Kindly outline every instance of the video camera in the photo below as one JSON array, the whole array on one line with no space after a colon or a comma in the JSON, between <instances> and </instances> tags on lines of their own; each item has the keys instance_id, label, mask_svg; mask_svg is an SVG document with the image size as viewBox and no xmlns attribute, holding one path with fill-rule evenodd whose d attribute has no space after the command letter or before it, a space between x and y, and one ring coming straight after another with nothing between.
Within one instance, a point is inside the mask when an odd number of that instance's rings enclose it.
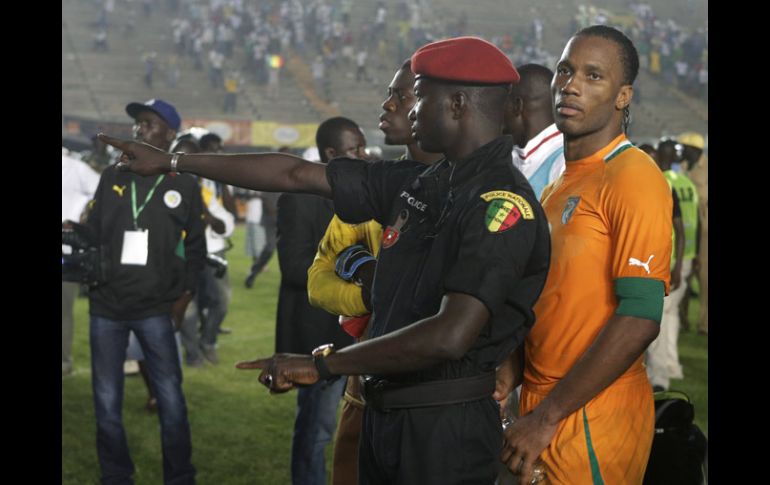
<instances>
[{"instance_id":1,"label":"video camera","mask_svg":"<svg viewBox=\"0 0 770 485\"><path fill-rule=\"evenodd\" d=\"M225 274L228 268L228 261L220 256L216 254L211 253L206 256L206 263L214 268L214 275L217 279L224 277Z\"/></svg>"},{"instance_id":2,"label":"video camera","mask_svg":"<svg viewBox=\"0 0 770 485\"><path fill-rule=\"evenodd\" d=\"M106 269L98 243L90 228L84 225L72 222L68 222L62 225L62 245L68 245L73 249L71 254L62 254L62 281L67 281L85 284L93 287L106 281Z\"/></svg>"}]
</instances>

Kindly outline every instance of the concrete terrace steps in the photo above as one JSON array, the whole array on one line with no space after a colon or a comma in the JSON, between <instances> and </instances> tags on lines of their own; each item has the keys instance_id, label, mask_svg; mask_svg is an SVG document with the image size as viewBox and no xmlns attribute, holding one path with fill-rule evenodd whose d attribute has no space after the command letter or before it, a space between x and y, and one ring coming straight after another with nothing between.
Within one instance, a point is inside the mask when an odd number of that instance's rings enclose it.
<instances>
[{"instance_id":1,"label":"concrete terrace steps","mask_svg":"<svg viewBox=\"0 0 770 485\"><path fill-rule=\"evenodd\" d=\"M683 131L695 130L704 133L708 132L707 106L702 102L691 98L685 103L682 98L687 96L682 93L678 93L676 89L659 81L646 71L642 71L639 75L638 83L642 88L642 105L644 106L646 115L650 117L658 128L656 132L651 133L652 136L659 136L677 134Z\"/></svg>"},{"instance_id":2,"label":"concrete terrace steps","mask_svg":"<svg viewBox=\"0 0 770 485\"><path fill-rule=\"evenodd\" d=\"M88 54L90 67L102 74L99 82L105 84L104 91L119 93L133 92L159 96L165 88L167 62L174 53L169 24L172 17L166 13L165 8L160 8L161 15L155 15L148 20L141 15L137 17L137 29L133 35L126 35L121 32L109 33L110 54L115 61L106 61L103 53L92 53L92 36L95 30L87 24L93 21L88 19L80 23L81 27L78 38L84 57ZM198 116L239 119L262 119L293 123L318 121L318 114L308 107L308 103L288 70L284 68L281 77L280 100L266 100L266 87L256 85L242 69L243 53L240 45L236 45L233 58L226 63L225 70L231 67L240 69L245 78L240 84L236 113L225 114L221 110L225 94L224 88L212 88L209 83L207 67L198 72L193 68L192 61L186 56L179 56L180 78L177 91L170 91L168 97L176 103L186 116ZM150 50L158 53L152 91L143 86L144 66L141 55ZM186 106L188 99L177 92L191 89L200 94L204 100ZM71 17L82 18L88 10L76 2L70 12ZM127 79L131 80L130 84L139 84L140 89L120 87ZM112 18L119 18L122 6L117 6ZM92 12L89 18L96 19L96 12Z\"/></svg>"},{"instance_id":3,"label":"concrete terrace steps","mask_svg":"<svg viewBox=\"0 0 770 485\"><path fill-rule=\"evenodd\" d=\"M485 0L433 0L431 21L438 20L445 25L455 23L463 11L467 14L468 22L467 34L480 35L488 39L508 33L512 35L517 30L530 28L532 18L528 15L514 15L513 6L505 2ZM349 76L333 76L331 85L332 95L338 103L343 114L351 117L369 131L377 132L378 116L381 111L380 106L385 97L385 89L399 63L394 61L382 69L377 68L377 52L370 52L367 64L367 72L376 82L359 83ZM351 24L356 35L356 28L366 21L373 23L377 0L362 0L354 3L351 13ZM396 43L394 39L397 27L393 14L396 7L393 2L386 5L389 12L387 36L389 40L389 56L395 57ZM560 11L563 7L561 1L551 0L552 10ZM355 64L348 67L350 73L355 73ZM516 10L530 12L523 9L517 3ZM542 13L541 18L545 17L547 13Z\"/></svg>"},{"instance_id":4,"label":"concrete terrace steps","mask_svg":"<svg viewBox=\"0 0 770 485\"><path fill-rule=\"evenodd\" d=\"M376 82L356 83L355 78L355 63L342 63L338 69L326 71L331 83L332 101L325 107L308 75L313 55L303 56L299 70L283 68L279 98L274 100L267 99L267 87L256 85L250 75L242 69L243 56L241 46L237 46L231 63L240 68L245 79L240 84L236 114L225 114L221 111L224 95L224 88L210 88L207 68L196 72L189 57L179 56L180 78L176 90L167 89L165 66L174 51L169 25L171 18L162 2L153 6L162 13L146 20L141 13L141 2L133 1L137 13L135 34L127 35L121 31L126 17L126 2L117 2L111 18L114 24L108 34L110 53L92 52L94 28L89 24L96 21L98 11L93 0L63 0L62 75L62 113L89 112L87 100L91 99L90 116L125 120L124 106L127 100L166 97L177 104L185 116L227 119L258 119L288 123L317 123L335 110L361 123L372 143L379 143L377 125L386 86L398 65L396 61L386 61L380 70L377 49L371 50L367 65L367 73ZM530 9L535 5L544 24L544 47L553 54L559 53L568 35L569 24L579 0L523 0L515 5L495 0L432 0L434 15L430 21L439 20L444 24L454 23L463 10L468 16L468 33L482 35L486 38L530 30L533 16ZM680 132L680 128L707 131L708 104L689 97L642 74L638 83L643 99L641 105L632 107L634 122L631 132L656 138L662 132ZM353 3L351 22L356 36L363 21L373 22L377 0L359 0ZM141 55L149 51L158 52L153 88L148 90L143 83L144 67ZM388 1L388 57L395 57L397 26L392 16L396 4Z\"/></svg>"},{"instance_id":5,"label":"concrete terrace steps","mask_svg":"<svg viewBox=\"0 0 770 485\"><path fill-rule=\"evenodd\" d=\"M62 88L62 113L69 111L77 112L78 114L93 113L99 116L103 116L103 112L97 98L90 88L88 77L80 58L77 54L77 50L73 41L71 30L67 22L63 21L62 26Z\"/></svg>"},{"instance_id":6,"label":"concrete terrace steps","mask_svg":"<svg viewBox=\"0 0 770 485\"><path fill-rule=\"evenodd\" d=\"M223 117L224 89L212 89L208 83L208 74L206 70L196 71L190 59L185 56L178 56L180 75L176 89L167 88L167 61L175 54L169 27L170 17L162 7L159 14L147 19L139 14L134 34L124 34L118 26L113 25L108 33L109 53L94 52L92 46L95 29L89 24L96 20L97 12L91 6L91 2L69 0L63 4L62 12L63 26L69 27L72 39L71 46L63 45L63 113L77 106L78 114L116 120L125 120L124 106L127 101L161 97L174 102L186 117L252 119L252 109L245 99L239 100L237 112ZM78 85L90 90L104 108L101 113L93 110L89 113L83 113L82 102L69 102L71 91ZM147 52L157 52L152 89L144 85L144 63L141 55ZM78 81L73 68L66 66L73 57L78 57L88 77L88 83ZM125 5L119 2L110 18L120 24L126 13ZM137 11L141 6L136 2Z\"/></svg>"},{"instance_id":7,"label":"concrete terrace steps","mask_svg":"<svg viewBox=\"0 0 770 485\"><path fill-rule=\"evenodd\" d=\"M278 97L274 99L267 98L267 86L256 85L252 80L247 80L240 85L238 100L239 106L248 97L257 113L252 117L256 119L286 123L310 123L318 121L318 115L310 106L305 97L295 84L287 81L285 73L281 73L281 83Z\"/></svg>"},{"instance_id":8,"label":"concrete terrace steps","mask_svg":"<svg viewBox=\"0 0 770 485\"><path fill-rule=\"evenodd\" d=\"M631 130L645 137L657 137L664 133L676 133L689 129L696 129L707 133L708 108L706 103L690 97L670 86L662 83L645 72L641 72L636 84L644 97L641 105L632 106L634 121ZM510 6L487 0L464 1L434 0L434 6L438 12L441 8L465 9L469 16L469 32L476 33L483 31L488 38L494 35L501 35L500 27L512 34L519 28L530 29L533 16L529 14L535 2L524 1L517 4L517 10L525 14L513 17L508 28L498 19L511 18ZM560 0L539 0L535 6L544 25L544 48L558 57L571 31L570 22L581 1L567 2ZM617 13L625 8L609 1L593 3ZM671 8L660 11L664 13L671 11ZM658 6L652 5L657 13ZM472 8L476 13L471 16Z\"/></svg>"}]
</instances>

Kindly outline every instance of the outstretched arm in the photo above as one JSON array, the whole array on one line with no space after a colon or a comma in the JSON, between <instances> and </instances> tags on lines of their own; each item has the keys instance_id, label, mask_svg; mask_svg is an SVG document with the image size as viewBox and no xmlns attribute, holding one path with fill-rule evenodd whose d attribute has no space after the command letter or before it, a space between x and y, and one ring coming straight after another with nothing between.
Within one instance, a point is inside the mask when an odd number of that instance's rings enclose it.
<instances>
[{"instance_id":1,"label":"outstretched arm","mask_svg":"<svg viewBox=\"0 0 770 485\"><path fill-rule=\"evenodd\" d=\"M458 359L469 350L488 321L489 311L481 301L469 295L458 293L445 294L439 313L433 316L414 323L397 331L347 347L325 359L331 373L338 375L383 374L395 374L423 369L447 360ZM306 385L316 383L319 377L311 356L287 354L278 354L270 358L238 363L236 367L240 369L262 369L259 380L274 392L283 392L292 389L295 384Z\"/></svg>"},{"instance_id":2,"label":"outstretched arm","mask_svg":"<svg viewBox=\"0 0 770 485\"><path fill-rule=\"evenodd\" d=\"M331 190L326 177L326 165L308 161L292 155L281 153L261 153L257 154L183 154L177 158L177 171L192 173L210 179L245 188L275 192L293 192L308 193L330 198ZM145 143L118 139L99 134L100 140L122 151L118 168L122 170L128 170L144 176L164 173L172 171L171 164L172 154L153 147Z\"/></svg>"}]
</instances>

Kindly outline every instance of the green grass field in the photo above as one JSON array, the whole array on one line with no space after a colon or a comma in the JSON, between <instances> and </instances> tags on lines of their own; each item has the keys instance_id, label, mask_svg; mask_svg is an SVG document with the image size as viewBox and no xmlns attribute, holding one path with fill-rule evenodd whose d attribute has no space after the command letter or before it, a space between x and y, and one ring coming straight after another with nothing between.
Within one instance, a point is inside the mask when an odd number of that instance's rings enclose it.
<instances>
[{"instance_id":1,"label":"green grass field","mask_svg":"<svg viewBox=\"0 0 770 485\"><path fill-rule=\"evenodd\" d=\"M233 334L219 336L220 365L197 369L184 366L184 390L187 401L193 441L193 462L198 472L198 484L290 484L289 461L296 393L272 396L256 381L257 372L235 370L234 365L237 361L270 355L274 346L274 323L279 273L276 257L259 277L250 291L242 285L251 262L243 252L244 227L238 227L233 238L235 248L228 253L230 279L233 292L230 310L224 325L233 329ZM73 374L62 379L62 483L74 485L98 483L99 471L96 453L88 339L87 299L78 298L75 308L76 325L73 352L75 369ZM123 419L136 471L136 484L162 484L162 469L158 418L144 411L146 392L141 376L126 377ZM697 423L708 436L707 338L695 334L694 330L680 336L680 356L686 378L682 381L672 381L671 388L686 391L695 403ZM690 310L693 317L698 308L694 300Z\"/></svg>"}]
</instances>

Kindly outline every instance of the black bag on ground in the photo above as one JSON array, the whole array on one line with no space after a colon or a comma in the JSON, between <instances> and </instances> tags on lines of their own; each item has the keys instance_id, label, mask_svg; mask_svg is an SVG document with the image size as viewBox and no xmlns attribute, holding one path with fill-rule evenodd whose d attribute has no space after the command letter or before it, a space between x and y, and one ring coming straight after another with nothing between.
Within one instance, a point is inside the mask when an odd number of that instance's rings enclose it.
<instances>
[{"instance_id":1,"label":"black bag on ground","mask_svg":"<svg viewBox=\"0 0 770 485\"><path fill-rule=\"evenodd\" d=\"M707 482L707 439L698 426L693 423L694 415L694 407L685 393L679 391L655 392L655 408L656 412L655 433L643 485L701 485Z\"/></svg>"}]
</instances>

